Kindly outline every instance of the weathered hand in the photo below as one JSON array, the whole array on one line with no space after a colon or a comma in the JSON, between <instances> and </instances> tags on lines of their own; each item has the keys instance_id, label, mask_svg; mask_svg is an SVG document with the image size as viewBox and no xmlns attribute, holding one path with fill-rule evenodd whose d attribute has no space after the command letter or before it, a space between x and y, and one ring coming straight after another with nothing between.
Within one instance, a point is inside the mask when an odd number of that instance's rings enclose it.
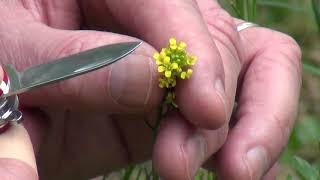
<instances>
[{"instance_id":1,"label":"weathered hand","mask_svg":"<svg viewBox=\"0 0 320 180\"><path fill-rule=\"evenodd\" d=\"M131 162L138 162L151 157L151 131L144 123L144 118L150 116L160 102L163 92L158 87L158 77L151 57L155 50L166 44L168 39L173 36L187 42L189 51L199 57L191 79L186 82L181 82L177 88L178 102L181 113L168 116L162 127L154 149L153 158L158 171L163 179L187 179L192 177L200 165L211 158L225 143L220 152L216 154L218 173L226 179L255 179L266 172L273 164L286 142L293 123L299 94L300 80L299 64L300 52L298 47L291 38L267 29L252 28L239 33L235 30L236 24L233 18L223 11L216 3L209 0L159 1L128 0L108 1L97 0L87 1L55 1L16 0L0 2L0 55L2 63L12 63L21 68L105 44L135 39L131 37L107 32L76 30L82 28L106 30L138 37L147 42L131 56L107 68L28 93L21 96L21 102L25 110L25 126L29 133L35 150L40 177L44 179L82 179L120 168ZM18 179L36 178L34 157L26 131L20 126L16 126L0 136L0 143L3 149L0 153L0 157L17 160L1 160L1 174ZM230 119L236 92L239 105L238 111L234 119L235 125L228 134ZM250 163L245 158L246 152L254 146L263 151L250 151L251 157L258 157ZM7 171L9 167L16 171ZM267 161L260 161L261 157Z\"/></svg>"}]
</instances>

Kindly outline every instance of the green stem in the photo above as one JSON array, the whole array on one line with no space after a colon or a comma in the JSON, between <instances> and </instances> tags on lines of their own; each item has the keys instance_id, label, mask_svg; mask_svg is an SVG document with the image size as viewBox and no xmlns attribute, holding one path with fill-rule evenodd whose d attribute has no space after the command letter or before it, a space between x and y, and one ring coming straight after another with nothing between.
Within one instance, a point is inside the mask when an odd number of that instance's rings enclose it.
<instances>
[{"instance_id":1,"label":"green stem","mask_svg":"<svg viewBox=\"0 0 320 180\"><path fill-rule=\"evenodd\" d=\"M312 5L314 12L315 19L318 27L319 33L320 31L320 6L319 8L320 4L320 0L312 0Z\"/></svg>"},{"instance_id":2,"label":"green stem","mask_svg":"<svg viewBox=\"0 0 320 180\"><path fill-rule=\"evenodd\" d=\"M243 5L242 9L243 7L243 18L247 21L249 21L248 8L248 0L244 0L242 5Z\"/></svg>"},{"instance_id":3,"label":"green stem","mask_svg":"<svg viewBox=\"0 0 320 180\"><path fill-rule=\"evenodd\" d=\"M167 91L165 95L159 108L159 109L155 125L152 130L153 142L154 144L156 141L156 137L157 139L158 132L161 122L161 121L164 116L164 108L166 104L165 105L166 94L169 92ZM152 180L159 180L160 178L156 172L153 165L152 166Z\"/></svg>"},{"instance_id":4,"label":"green stem","mask_svg":"<svg viewBox=\"0 0 320 180\"><path fill-rule=\"evenodd\" d=\"M155 143L157 135L158 135L158 130L160 126L160 124L164 114L163 113L164 107L165 105L164 100L166 99L163 99L161 104L159 108L159 110L156 121L155 126L154 125L152 132L153 130L153 142Z\"/></svg>"},{"instance_id":5,"label":"green stem","mask_svg":"<svg viewBox=\"0 0 320 180\"><path fill-rule=\"evenodd\" d=\"M107 180L107 175L103 175L103 180Z\"/></svg>"}]
</instances>

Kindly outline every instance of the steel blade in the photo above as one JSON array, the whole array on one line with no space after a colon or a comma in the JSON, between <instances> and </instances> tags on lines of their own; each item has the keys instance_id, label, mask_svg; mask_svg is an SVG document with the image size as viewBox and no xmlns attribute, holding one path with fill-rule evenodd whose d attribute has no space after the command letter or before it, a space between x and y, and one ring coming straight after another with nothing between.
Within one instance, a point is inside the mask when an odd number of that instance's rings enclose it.
<instances>
[{"instance_id":1,"label":"steel blade","mask_svg":"<svg viewBox=\"0 0 320 180\"><path fill-rule=\"evenodd\" d=\"M88 72L93 71L108 65L117 61L118 60L123 58L128 55L136 49L142 42L127 42L125 43L121 43L108 45L86 51L73 55L56 60L50 62L46 64L37 65L29 68L21 72L16 71L14 67L10 65L3 66L8 75L10 80L10 88L9 93L3 95L2 97L5 97L24 92L34 88L42 86L83 74Z\"/></svg>"}]
</instances>

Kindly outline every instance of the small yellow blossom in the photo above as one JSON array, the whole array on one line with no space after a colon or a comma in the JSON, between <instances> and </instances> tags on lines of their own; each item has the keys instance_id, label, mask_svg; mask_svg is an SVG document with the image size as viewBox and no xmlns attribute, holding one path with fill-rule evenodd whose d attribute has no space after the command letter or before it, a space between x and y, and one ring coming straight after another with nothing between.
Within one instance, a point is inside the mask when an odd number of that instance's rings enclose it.
<instances>
[{"instance_id":1,"label":"small yellow blossom","mask_svg":"<svg viewBox=\"0 0 320 180\"><path fill-rule=\"evenodd\" d=\"M172 63L171 65L172 69L178 69L179 67L177 63Z\"/></svg>"},{"instance_id":2,"label":"small yellow blossom","mask_svg":"<svg viewBox=\"0 0 320 180\"><path fill-rule=\"evenodd\" d=\"M163 76L164 76L159 84L162 88L172 88L174 87L176 83L171 83L176 81L178 79L176 78L185 79L190 78L191 74L192 74L192 70L187 68L197 63L196 62L197 58L193 55L189 55L186 51L187 44L184 42L179 42L174 38L170 38L169 42L168 47L164 48L161 49L160 53L155 53L153 57L156 61L156 63L158 66L158 72L163 74Z\"/></svg>"},{"instance_id":3,"label":"small yellow blossom","mask_svg":"<svg viewBox=\"0 0 320 180\"><path fill-rule=\"evenodd\" d=\"M192 69L188 69L188 70L181 73L180 75L181 79L185 79L190 77L192 75L193 71Z\"/></svg>"},{"instance_id":4,"label":"small yellow blossom","mask_svg":"<svg viewBox=\"0 0 320 180\"><path fill-rule=\"evenodd\" d=\"M162 74L162 76L159 80L159 87L169 89L169 92L167 93L166 100L167 102L171 102L172 105L174 105L175 93L174 95L173 89L176 85L177 78L184 79L189 79L193 72L190 66L193 66L197 60L196 56L191 55L187 53L186 49L187 45L185 42L179 42L174 38L170 38L167 48L162 48L160 52L156 52L153 56L158 66L158 72Z\"/></svg>"},{"instance_id":5,"label":"small yellow blossom","mask_svg":"<svg viewBox=\"0 0 320 180\"><path fill-rule=\"evenodd\" d=\"M194 65L197 59L195 56L191 56L191 57L187 59L187 64L190 65Z\"/></svg>"},{"instance_id":6,"label":"small yellow blossom","mask_svg":"<svg viewBox=\"0 0 320 180\"><path fill-rule=\"evenodd\" d=\"M168 70L166 71L165 72L165 77L167 78L171 78L172 73L173 72Z\"/></svg>"},{"instance_id":7,"label":"small yellow blossom","mask_svg":"<svg viewBox=\"0 0 320 180\"><path fill-rule=\"evenodd\" d=\"M163 66L158 66L158 72L164 72L165 71L165 67Z\"/></svg>"}]
</instances>

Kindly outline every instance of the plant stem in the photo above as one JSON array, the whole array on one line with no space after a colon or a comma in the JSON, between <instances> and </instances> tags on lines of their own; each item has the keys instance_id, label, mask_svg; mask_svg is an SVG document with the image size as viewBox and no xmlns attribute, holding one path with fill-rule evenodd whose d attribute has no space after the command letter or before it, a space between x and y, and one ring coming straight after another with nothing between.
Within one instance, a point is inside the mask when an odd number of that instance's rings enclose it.
<instances>
[{"instance_id":1,"label":"plant stem","mask_svg":"<svg viewBox=\"0 0 320 180\"><path fill-rule=\"evenodd\" d=\"M243 19L247 21L253 22L255 21L256 13L257 4L257 0L235 0L235 2L233 1L231 1L231 6L239 18Z\"/></svg>"},{"instance_id":2,"label":"plant stem","mask_svg":"<svg viewBox=\"0 0 320 180\"><path fill-rule=\"evenodd\" d=\"M153 128L153 142L155 143L157 135L158 135L158 132L162 118L163 118L163 113L164 107L165 105L163 100L159 108L159 112L158 113L156 122L154 127Z\"/></svg>"},{"instance_id":3,"label":"plant stem","mask_svg":"<svg viewBox=\"0 0 320 180\"><path fill-rule=\"evenodd\" d=\"M156 137L157 139L158 132L161 122L161 121L163 118L165 114L164 111L164 109L166 105L165 100L166 100L166 96L168 92L168 90L163 98L160 106L159 109L157 116L156 122L153 128L152 129L153 143L157 142L156 141ZM160 178L156 172L153 165L152 166L152 180L159 180Z\"/></svg>"}]
</instances>

